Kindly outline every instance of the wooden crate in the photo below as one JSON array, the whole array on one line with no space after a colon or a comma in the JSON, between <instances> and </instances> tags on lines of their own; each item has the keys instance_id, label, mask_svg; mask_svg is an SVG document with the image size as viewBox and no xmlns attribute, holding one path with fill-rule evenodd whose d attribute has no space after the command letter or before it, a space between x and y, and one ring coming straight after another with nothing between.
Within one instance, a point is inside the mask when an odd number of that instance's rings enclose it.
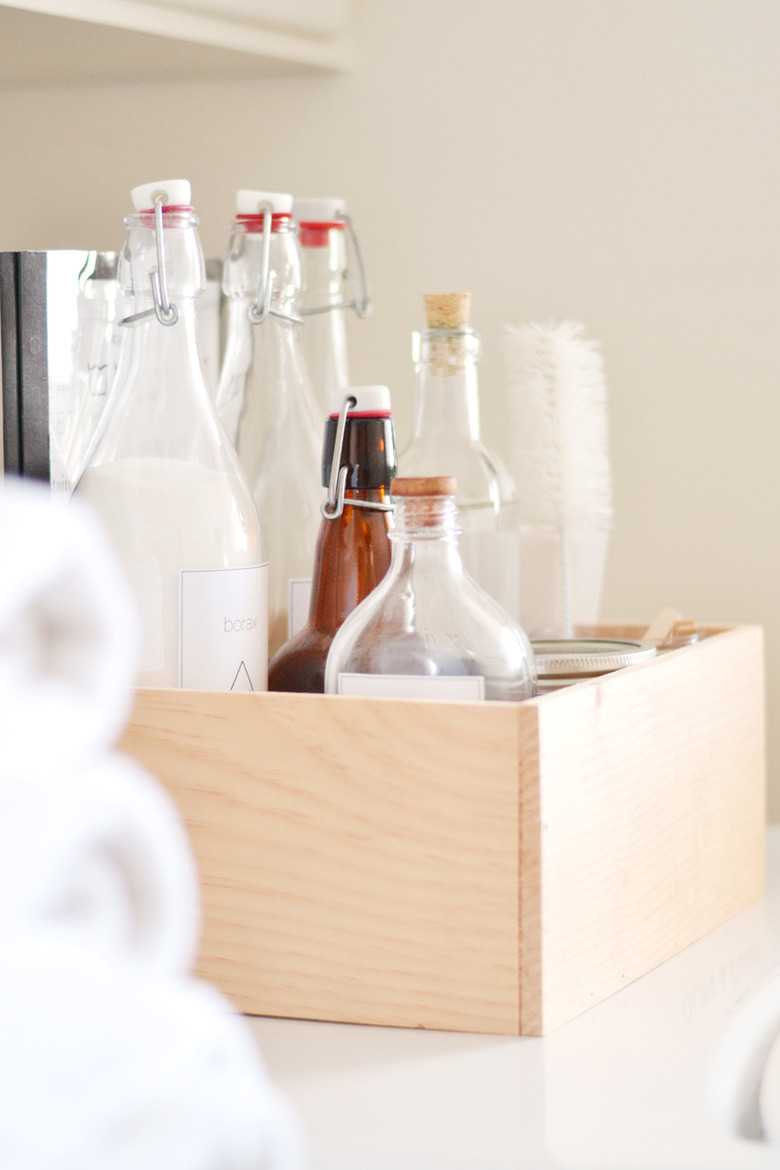
<instances>
[{"instance_id":1,"label":"wooden crate","mask_svg":"<svg viewBox=\"0 0 780 1170\"><path fill-rule=\"evenodd\" d=\"M518 704L442 702L275 694L142 691L122 745L161 779L176 800L190 832L202 879L204 926L199 971L246 1013L509 1034L542 1035L637 978L759 897L763 890L764 760L762 634L758 627L736 627L643 664Z\"/></svg>"}]
</instances>

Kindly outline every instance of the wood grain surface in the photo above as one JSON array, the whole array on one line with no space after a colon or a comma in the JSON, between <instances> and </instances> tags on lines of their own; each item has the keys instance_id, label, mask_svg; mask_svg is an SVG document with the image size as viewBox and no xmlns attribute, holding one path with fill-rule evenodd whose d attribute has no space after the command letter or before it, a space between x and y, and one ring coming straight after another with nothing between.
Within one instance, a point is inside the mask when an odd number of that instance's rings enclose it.
<instances>
[{"instance_id":1,"label":"wood grain surface","mask_svg":"<svg viewBox=\"0 0 780 1170\"><path fill-rule=\"evenodd\" d=\"M202 881L204 924L199 970L247 1013L500 1033L543 1034L640 976L758 897L763 890L764 759L762 638L760 628L740 627L663 655L650 662L519 704L438 702L322 696L142 690L122 745L161 779L178 804L191 836Z\"/></svg>"},{"instance_id":2,"label":"wood grain surface","mask_svg":"<svg viewBox=\"0 0 780 1170\"><path fill-rule=\"evenodd\" d=\"M508 706L272 694L245 695L143 691L124 745L167 784L188 826L201 872L205 926L199 972L224 989L241 1009L251 1013L515 1033L519 1027L519 884L516 708Z\"/></svg>"}]
</instances>

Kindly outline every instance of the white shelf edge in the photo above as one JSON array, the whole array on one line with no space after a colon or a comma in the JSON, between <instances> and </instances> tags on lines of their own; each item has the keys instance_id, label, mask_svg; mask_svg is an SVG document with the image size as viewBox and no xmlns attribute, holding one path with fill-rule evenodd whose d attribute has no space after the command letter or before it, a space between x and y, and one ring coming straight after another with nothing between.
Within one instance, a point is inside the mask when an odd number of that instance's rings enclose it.
<instances>
[{"instance_id":1,"label":"white shelf edge","mask_svg":"<svg viewBox=\"0 0 780 1170\"><path fill-rule=\"evenodd\" d=\"M353 58L351 38L345 35L319 37L277 31L252 24L129 0L24 0L15 4L0 4L0 9L32 13L112 29L156 36L181 43L211 47L276 61L339 70L349 68Z\"/></svg>"}]
</instances>

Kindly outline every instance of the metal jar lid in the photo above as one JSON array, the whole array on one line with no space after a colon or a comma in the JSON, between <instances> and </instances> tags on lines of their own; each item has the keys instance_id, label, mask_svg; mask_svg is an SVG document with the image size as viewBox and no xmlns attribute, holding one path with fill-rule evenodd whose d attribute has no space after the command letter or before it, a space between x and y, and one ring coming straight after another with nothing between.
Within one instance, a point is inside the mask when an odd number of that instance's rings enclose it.
<instances>
[{"instance_id":1,"label":"metal jar lid","mask_svg":"<svg viewBox=\"0 0 780 1170\"><path fill-rule=\"evenodd\" d=\"M586 639L532 641L538 678L557 678L568 683L645 662L656 655L656 647L648 642L636 641Z\"/></svg>"}]
</instances>

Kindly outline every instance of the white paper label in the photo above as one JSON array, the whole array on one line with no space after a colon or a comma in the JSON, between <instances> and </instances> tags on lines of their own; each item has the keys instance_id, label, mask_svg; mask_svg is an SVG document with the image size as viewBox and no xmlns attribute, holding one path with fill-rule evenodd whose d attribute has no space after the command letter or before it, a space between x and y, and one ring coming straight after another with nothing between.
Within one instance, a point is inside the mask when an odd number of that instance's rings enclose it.
<instances>
[{"instance_id":1,"label":"white paper label","mask_svg":"<svg viewBox=\"0 0 780 1170\"><path fill-rule=\"evenodd\" d=\"M290 578L288 582L288 638L294 637L306 624L308 620L311 590L311 578Z\"/></svg>"},{"instance_id":2,"label":"white paper label","mask_svg":"<svg viewBox=\"0 0 780 1170\"><path fill-rule=\"evenodd\" d=\"M267 620L268 564L260 566L226 569L185 571L181 572L181 594L180 683L183 688L228 691L267 691L268 624Z\"/></svg>"},{"instance_id":3,"label":"white paper label","mask_svg":"<svg viewBox=\"0 0 780 1170\"><path fill-rule=\"evenodd\" d=\"M381 675L377 674L340 673L338 677L338 693L344 695L359 695L369 697L396 697L418 699L453 700L484 700L484 677L468 675L446 676Z\"/></svg>"}]
</instances>

